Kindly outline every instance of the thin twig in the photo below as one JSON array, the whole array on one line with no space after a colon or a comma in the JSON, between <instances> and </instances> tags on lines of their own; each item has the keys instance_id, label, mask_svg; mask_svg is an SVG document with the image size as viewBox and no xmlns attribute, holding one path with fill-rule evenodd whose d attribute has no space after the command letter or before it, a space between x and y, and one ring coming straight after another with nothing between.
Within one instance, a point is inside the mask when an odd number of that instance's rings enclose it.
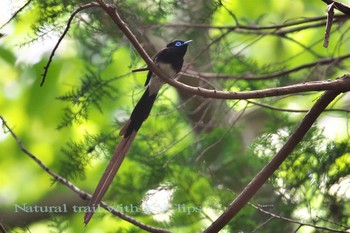
<instances>
[{"instance_id":1,"label":"thin twig","mask_svg":"<svg viewBox=\"0 0 350 233\"><path fill-rule=\"evenodd\" d=\"M195 161L198 162L205 154L205 153L219 144L226 136L232 129L235 125L241 118L245 112L248 106L248 103L246 103L246 104L242 110L240 112L233 122L231 123L229 127L225 129L225 130L217 140L213 143L212 143L204 149L201 152L196 158ZM238 101L229 109L233 108L234 105L238 104L239 101Z\"/></svg>"},{"instance_id":2,"label":"thin twig","mask_svg":"<svg viewBox=\"0 0 350 233\"><path fill-rule=\"evenodd\" d=\"M250 75L236 76L232 75L220 74L205 72L199 72L190 70L186 70L183 72L180 73L182 74L191 77L201 77L206 79L208 78L227 79L244 80L248 80L255 81L275 78L305 69L309 69L316 66L324 65L328 65L334 63L339 62L345 59L350 58L350 53L345 55L337 57L321 59L317 61L305 64L288 69L268 74L256 75Z\"/></svg>"},{"instance_id":3,"label":"thin twig","mask_svg":"<svg viewBox=\"0 0 350 233\"><path fill-rule=\"evenodd\" d=\"M319 230L332 232L345 233L349 231L344 230L339 230L327 227L319 226L314 224L308 223L303 222L288 218L275 214L264 209L251 203L249 203L250 205L261 212L266 214L272 217L273 218L289 222L294 224L298 224L302 226L307 226L312 227Z\"/></svg>"},{"instance_id":4,"label":"thin twig","mask_svg":"<svg viewBox=\"0 0 350 233\"><path fill-rule=\"evenodd\" d=\"M169 27L178 28L195 28L200 29L227 30L232 30L236 31L242 29L253 31L271 30L275 31L278 29L289 27L293 27L297 25L304 24L312 22L322 21L322 22L324 26L324 20L326 20L326 16L317 16L319 17L304 18L301 20L297 20L290 22L279 24L267 26L246 25L238 24L240 25L230 26L218 26L207 24L202 24L184 23L160 24L148 26L146 27L150 28ZM339 14L334 16L337 19L342 19L346 18L346 16Z\"/></svg>"},{"instance_id":5,"label":"thin twig","mask_svg":"<svg viewBox=\"0 0 350 233\"><path fill-rule=\"evenodd\" d=\"M298 113L306 113L310 110L303 109L305 110L299 109L294 109L280 108L270 105L262 103L257 102L255 101L247 100L247 102L257 106L263 107L268 109L273 110L285 112ZM324 112L341 112L350 113L350 110L334 108L329 108L331 109L325 109Z\"/></svg>"},{"instance_id":6,"label":"thin twig","mask_svg":"<svg viewBox=\"0 0 350 233\"><path fill-rule=\"evenodd\" d=\"M132 71L133 73L138 72L149 71L148 67L146 67L144 68L133 69Z\"/></svg>"},{"instance_id":7,"label":"thin twig","mask_svg":"<svg viewBox=\"0 0 350 233\"><path fill-rule=\"evenodd\" d=\"M55 46L51 52L49 59L45 67L44 68L44 72L42 75L42 80L40 86L43 86L44 83L51 63L55 54L55 53L63 39L67 33L69 29L73 19L76 15L76 14L85 9L95 7L99 7L99 4L95 2L92 2L81 6L72 13L68 19L66 27Z\"/></svg>"},{"instance_id":8,"label":"thin twig","mask_svg":"<svg viewBox=\"0 0 350 233\"><path fill-rule=\"evenodd\" d=\"M253 233L258 232L258 230L275 218L273 217L271 217L269 218L262 223L260 224L256 227L255 228L252 232Z\"/></svg>"},{"instance_id":9,"label":"thin twig","mask_svg":"<svg viewBox=\"0 0 350 233\"><path fill-rule=\"evenodd\" d=\"M165 24L153 25L148 28L164 27L183 28L193 28L209 30L231 30L241 34L251 34L268 35L272 35L283 36L292 33L301 31L306 29L319 27L327 24L323 21L326 19L323 15L322 17L317 17L308 19L308 18L304 19L300 21L295 21L295 23L287 23L278 25L264 26L237 25L235 26L218 26L207 24ZM349 17L342 15L335 15L333 23L344 21ZM307 24L298 27L294 26L299 24ZM291 27L293 28L281 30L287 27ZM319 21L321 22L311 23L309 22Z\"/></svg>"},{"instance_id":10,"label":"thin twig","mask_svg":"<svg viewBox=\"0 0 350 233\"><path fill-rule=\"evenodd\" d=\"M0 116L0 119L2 122L3 127L7 130L16 141L20 149L27 155L32 159L46 172L57 181L62 184L66 186L70 189L76 193L84 200L90 200L91 195L85 192L66 179L61 176L53 171L48 167L38 158L27 149L19 138L8 125L2 116ZM138 227L142 229L150 232L161 233L169 233L169 231L162 229L153 227L140 222L133 218L115 209L111 206L104 202L100 204L101 207L122 219L129 222Z\"/></svg>"},{"instance_id":11,"label":"thin twig","mask_svg":"<svg viewBox=\"0 0 350 233\"><path fill-rule=\"evenodd\" d=\"M330 3L332 4L329 4L326 11L327 13L327 17L326 26L324 42L323 46L326 48L328 48L330 33L333 21L334 15L334 3Z\"/></svg>"}]
</instances>

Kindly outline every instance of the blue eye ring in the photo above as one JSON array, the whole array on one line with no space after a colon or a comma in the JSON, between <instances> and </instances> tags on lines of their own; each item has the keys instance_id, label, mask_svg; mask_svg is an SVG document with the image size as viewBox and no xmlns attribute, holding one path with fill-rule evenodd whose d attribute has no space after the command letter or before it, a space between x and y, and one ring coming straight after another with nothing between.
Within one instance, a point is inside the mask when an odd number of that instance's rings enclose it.
<instances>
[{"instance_id":1,"label":"blue eye ring","mask_svg":"<svg viewBox=\"0 0 350 233\"><path fill-rule=\"evenodd\" d=\"M178 42L175 43L176 48L177 47L182 46L182 43L178 41Z\"/></svg>"}]
</instances>

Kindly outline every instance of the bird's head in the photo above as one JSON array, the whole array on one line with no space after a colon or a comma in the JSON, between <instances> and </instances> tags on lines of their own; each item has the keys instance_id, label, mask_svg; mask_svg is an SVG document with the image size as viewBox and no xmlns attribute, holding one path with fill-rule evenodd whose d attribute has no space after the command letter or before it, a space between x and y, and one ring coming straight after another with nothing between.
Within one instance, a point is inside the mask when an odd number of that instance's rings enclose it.
<instances>
[{"instance_id":1,"label":"bird's head","mask_svg":"<svg viewBox=\"0 0 350 233\"><path fill-rule=\"evenodd\" d=\"M175 40L171 42L165 46L172 51L183 56L184 56L187 50L187 48L188 44L192 42L192 40L185 41L179 40Z\"/></svg>"},{"instance_id":2,"label":"bird's head","mask_svg":"<svg viewBox=\"0 0 350 233\"><path fill-rule=\"evenodd\" d=\"M175 48L177 47L179 48L182 47L186 47L187 49L188 44L192 42L192 40L184 41L178 40L174 40L176 41L173 41L168 44L167 45L168 48L172 47L176 47Z\"/></svg>"}]
</instances>

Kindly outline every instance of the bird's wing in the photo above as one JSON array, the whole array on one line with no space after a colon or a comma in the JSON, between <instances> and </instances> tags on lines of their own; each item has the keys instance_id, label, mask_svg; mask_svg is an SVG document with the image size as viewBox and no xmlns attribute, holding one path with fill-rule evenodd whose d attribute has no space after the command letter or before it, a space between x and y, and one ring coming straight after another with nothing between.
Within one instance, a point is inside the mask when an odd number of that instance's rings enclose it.
<instances>
[{"instance_id":1,"label":"bird's wing","mask_svg":"<svg viewBox=\"0 0 350 233\"><path fill-rule=\"evenodd\" d=\"M150 69L147 75L147 78L145 82L145 86L147 86L149 83L153 74L153 73ZM166 49L163 49L160 51L154 56L153 60L157 65L157 59L159 54L165 50Z\"/></svg>"}]
</instances>

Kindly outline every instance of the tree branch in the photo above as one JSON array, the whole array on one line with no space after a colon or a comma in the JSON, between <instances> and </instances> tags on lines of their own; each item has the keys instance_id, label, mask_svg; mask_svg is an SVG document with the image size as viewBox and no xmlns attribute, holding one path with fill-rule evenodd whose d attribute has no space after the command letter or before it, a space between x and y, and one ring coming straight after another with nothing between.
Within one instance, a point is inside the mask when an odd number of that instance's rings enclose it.
<instances>
[{"instance_id":1,"label":"tree branch","mask_svg":"<svg viewBox=\"0 0 350 233\"><path fill-rule=\"evenodd\" d=\"M53 49L50 54L49 59L45 67L44 68L44 72L42 75L42 80L40 86L43 86L44 83L48 72L49 67L52 61L56 51L58 48L63 39L67 33L70 27L72 21L76 14L85 9L95 7L99 7L99 4L95 2L92 2L81 6L72 13L69 18L65 29L63 33L60 37L58 41Z\"/></svg>"},{"instance_id":2,"label":"tree branch","mask_svg":"<svg viewBox=\"0 0 350 233\"><path fill-rule=\"evenodd\" d=\"M266 214L270 216L275 219L279 219L285 221L295 224L299 224L301 226L307 226L312 227L319 230L332 232L342 233L346 233L348 231L344 230L339 230L327 227L324 227L309 223L307 223L284 217L270 212L262 208L251 203L249 203L250 205L261 212Z\"/></svg>"},{"instance_id":3,"label":"tree branch","mask_svg":"<svg viewBox=\"0 0 350 233\"><path fill-rule=\"evenodd\" d=\"M330 3L332 4L329 4L326 11L327 13L327 20L325 32L324 44L322 45L326 48L328 48L330 34L334 16L334 3Z\"/></svg>"},{"instance_id":4,"label":"tree branch","mask_svg":"<svg viewBox=\"0 0 350 233\"><path fill-rule=\"evenodd\" d=\"M350 90L350 79L347 75L340 79L333 81L325 81L311 82L300 84L282 87L266 89L265 90L241 92L235 92L211 90L200 87L193 87L177 81L168 77L163 72L152 60L143 48L135 36L131 31L127 25L122 19L117 11L115 5L107 4L102 0L97 0L100 5L129 40L148 66L148 68L163 80L170 85L183 91L185 91L194 95L198 95L203 97L219 99L241 99L262 98L283 95L308 91L318 91L331 90L346 91Z\"/></svg>"},{"instance_id":5,"label":"tree branch","mask_svg":"<svg viewBox=\"0 0 350 233\"><path fill-rule=\"evenodd\" d=\"M2 116L0 116L0 121L1 119L3 127L7 130L16 141L20 149L27 155L32 159L46 172L55 180L62 184L66 186L74 192L78 194L83 200L91 200L91 195L83 191L72 183L58 174L53 171L48 167L39 159L26 148L22 142L18 137L12 130L8 125ZM115 209L111 206L104 202L99 205L103 208L114 215L124 220L129 222L134 225L142 229L150 232L159 233L169 233L169 231L162 229L153 227L140 222L133 218Z\"/></svg>"},{"instance_id":6,"label":"tree branch","mask_svg":"<svg viewBox=\"0 0 350 233\"><path fill-rule=\"evenodd\" d=\"M268 26L244 25L240 24L235 26L218 26L207 24L180 23L173 24L175 23L160 24L148 26L148 28L170 27L175 28L191 28L215 30L229 30L241 32L245 30L244 32L249 33L268 34L285 34L290 31L280 31L278 30L289 27L293 27L295 30L299 28L295 28L297 25L310 23L315 22L312 26L321 26L325 25L326 16L316 16L318 17L304 18L301 20L297 20L293 22L289 22L281 24L274 25ZM335 15L335 19L340 20L348 18L341 14L337 14L339 15ZM298 29L302 29L309 28L309 26L303 26ZM268 32L264 33L260 31L272 30L272 32Z\"/></svg>"},{"instance_id":7,"label":"tree branch","mask_svg":"<svg viewBox=\"0 0 350 233\"><path fill-rule=\"evenodd\" d=\"M7 233L6 229L5 228L1 223L0 221L0 232L3 233Z\"/></svg>"},{"instance_id":8,"label":"tree branch","mask_svg":"<svg viewBox=\"0 0 350 233\"><path fill-rule=\"evenodd\" d=\"M304 110L300 109L292 109L280 108L270 105L253 101L249 100L246 101L249 103L258 106L268 109L278 111L284 112L299 113L306 113L309 111L305 109ZM329 108L331 109L325 109L324 112L337 112L350 113L350 110L334 108Z\"/></svg>"},{"instance_id":9,"label":"tree branch","mask_svg":"<svg viewBox=\"0 0 350 233\"><path fill-rule=\"evenodd\" d=\"M242 209L263 185L268 179L278 168L282 163L290 154L302 139L307 132L318 117L324 110L341 92L334 90L329 90L324 93L318 100L315 104L305 116L303 120L280 150L275 156L255 177L245 188L237 197L227 208L222 215L207 228L204 232L207 233L212 233L219 232L231 219L235 217L238 212Z\"/></svg>"},{"instance_id":10,"label":"tree branch","mask_svg":"<svg viewBox=\"0 0 350 233\"><path fill-rule=\"evenodd\" d=\"M245 80L249 80L253 81L270 79L275 78L295 72L305 69L309 69L316 66L323 65L328 65L330 64L339 62L345 59L350 58L350 53L345 55L333 58L329 58L321 59L317 61L305 64L288 69L268 74L254 75L250 75L236 76L232 75L220 74L205 72L199 72L191 70L186 70L180 74L192 77L210 78L225 79Z\"/></svg>"}]
</instances>

